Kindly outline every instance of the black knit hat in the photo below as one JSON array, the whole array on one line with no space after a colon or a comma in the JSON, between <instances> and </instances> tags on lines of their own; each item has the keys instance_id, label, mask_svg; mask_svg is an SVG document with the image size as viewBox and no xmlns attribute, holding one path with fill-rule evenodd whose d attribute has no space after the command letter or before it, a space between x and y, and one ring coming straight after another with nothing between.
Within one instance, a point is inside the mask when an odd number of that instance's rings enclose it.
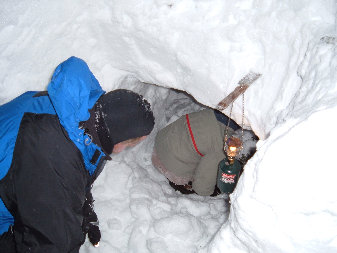
<instances>
[{"instance_id":1,"label":"black knit hat","mask_svg":"<svg viewBox=\"0 0 337 253\"><path fill-rule=\"evenodd\" d=\"M101 96L95 105L95 123L100 143L105 152L109 154L112 152L114 145L126 140L148 135L152 130L154 126L154 117L149 102L140 95L132 91L124 89L119 89L107 93Z\"/></svg>"}]
</instances>

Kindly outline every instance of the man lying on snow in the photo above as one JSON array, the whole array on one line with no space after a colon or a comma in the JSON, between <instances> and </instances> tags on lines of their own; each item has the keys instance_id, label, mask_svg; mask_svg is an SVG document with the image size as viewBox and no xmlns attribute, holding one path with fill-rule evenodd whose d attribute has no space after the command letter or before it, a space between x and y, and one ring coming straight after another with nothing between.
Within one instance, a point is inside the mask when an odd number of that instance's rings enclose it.
<instances>
[{"instance_id":1,"label":"man lying on snow","mask_svg":"<svg viewBox=\"0 0 337 253\"><path fill-rule=\"evenodd\" d=\"M217 186L217 179L218 169L220 161L228 159L224 152L224 138L227 130L229 136L233 135L235 130L242 129L236 123L225 115L216 110L208 109L203 110L185 115L158 132L155 142L152 158L152 162L155 167L167 177L171 186L176 190L184 194L196 193L203 196L217 196L220 192Z\"/></svg>"},{"instance_id":2,"label":"man lying on snow","mask_svg":"<svg viewBox=\"0 0 337 253\"><path fill-rule=\"evenodd\" d=\"M84 242L86 234L95 246L100 240L100 232L97 226L97 217L93 210L93 200L90 191L93 182L101 172L106 160L110 160L109 154L121 152L124 148L135 145L146 138L154 127L154 117L149 104L143 97L129 90L116 90L105 94L98 82L84 61L74 56L57 66L46 92L27 92L0 107L0 198L0 252L76 253Z\"/></svg>"}]
</instances>

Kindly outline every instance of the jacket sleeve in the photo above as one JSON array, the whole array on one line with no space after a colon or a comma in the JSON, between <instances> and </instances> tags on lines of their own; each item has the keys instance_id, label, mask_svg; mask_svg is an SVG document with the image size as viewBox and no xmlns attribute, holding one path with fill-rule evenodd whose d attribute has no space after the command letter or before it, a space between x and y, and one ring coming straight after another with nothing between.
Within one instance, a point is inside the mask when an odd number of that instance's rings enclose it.
<instances>
[{"instance_id":1,"label":"jacket sleeve","mask_svg":"<svg viewBox=\"0 0 337 253\"><path fill-rule=\"evenodd\" d=\"M82 209L85 198L85 189L88 179L88 174L84 167L82 158L77 148L64 134L64 129L59 125L56 117L52 115L46 115L26 114L22 120L14 152L12 164L6 179L7 189L3 198L14 218L14 234L17 252L53 253L66 252L77 252L85 238L82 230L83 214Z\"/></svg>"},{"instance_id":2,"label":"jacket sleeve","mask_svg":"<svg viewBox=\"0 0 337 253\"><path fill-rule=\"evenodd\" d=\"M193 190L199 195L206 196L210 196L214 191L215 185L216 187L216 182L219 162L225 157L224 154L214 152L212 153L208 153L206 154L201 158L199 163L195 171L194 178L194 179L192 183Z\"/></svg>"}]
</instances>

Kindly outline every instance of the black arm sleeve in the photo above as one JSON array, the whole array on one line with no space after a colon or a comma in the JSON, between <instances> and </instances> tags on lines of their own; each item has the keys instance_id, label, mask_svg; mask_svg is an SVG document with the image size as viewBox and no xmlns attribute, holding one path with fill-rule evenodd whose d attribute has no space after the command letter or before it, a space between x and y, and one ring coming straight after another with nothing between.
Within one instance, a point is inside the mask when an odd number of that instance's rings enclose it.
<instances>
[{"instance_id":1,"label":"black arm sleeve","mask_svg":"<svg viewBox=\"0 0 337 253\"><path fill-rule=\"evenodd\" d=\"M85 234L88 234L88 238L89 240L94 246L98 244L101 238L101 234L99 229L99 225L98 218L94 210L94 208L93 201L94 203L93 197L91 191L91 187L87 189L86 198L83 208L83 211L84 219L82 227Z\"/></svg>"}]
</instances>

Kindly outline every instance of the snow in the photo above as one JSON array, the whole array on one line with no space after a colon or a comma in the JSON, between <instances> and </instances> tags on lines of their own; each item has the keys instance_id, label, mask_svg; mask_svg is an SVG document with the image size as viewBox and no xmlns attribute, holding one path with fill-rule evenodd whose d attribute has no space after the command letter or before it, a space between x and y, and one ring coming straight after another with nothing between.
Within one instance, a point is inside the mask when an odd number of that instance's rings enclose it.
<instances>
[{"instance_id":1,"label":"snow","mask_svg":"<svg viewBox=\"0 0 337 253\"><path fill-rule=\"evenodd\" d=\"M150 137L138 146L113 157L94 185L95 208L99 217L102 236L100 247L94 248L87 241L79 252L152 252L331 252L337 252L337 185L334 181L337 175L334 162L334 143L337 138L334 128L337 98L337 67L336 2L332 0L299 0L295 1L259 0L126 0L120 1L98 0L49 1L45 0L10 1L0 0L0 105L28 90L45 90L56 65L73 55L84 59L105 90L122 87L138 91L150 101L156 117L156 126ZM215 197L184 196L173 191L163 176L152 166L150 157L156 132L185 113L199 110L201 106L183 94L166 88L184 91L203 105L213 107L234 89L241 78L251 71L262 74L245 93L245 125L259 135L256 154L248 161L229 205L226 196ZM233 118L241 124L242 103L240 97L233 105Z\"/></svg>"}]
</instances>

